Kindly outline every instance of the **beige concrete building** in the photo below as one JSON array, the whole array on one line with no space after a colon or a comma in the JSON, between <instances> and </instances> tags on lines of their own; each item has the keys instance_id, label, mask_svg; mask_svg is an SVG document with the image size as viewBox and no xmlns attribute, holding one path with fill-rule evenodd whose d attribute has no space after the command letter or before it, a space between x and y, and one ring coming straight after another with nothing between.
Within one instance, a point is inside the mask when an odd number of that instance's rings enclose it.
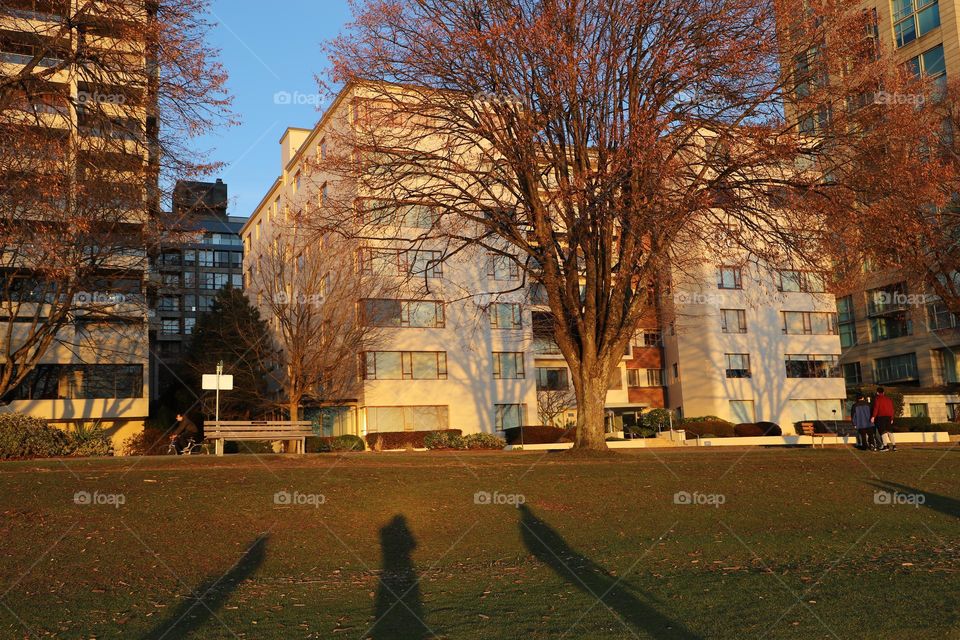
<instances>
[{"instance_id":1,"label":"beige concrete building","mask_svg":"<svg viewBox=\"0 0 960 640\"><path fill-rule=\"evenodd\" d=\"M97 426L109 430L116 445L144 427L149 405L146 282L146 252L135 249L117 252L115 258L100 265L96 277L97 288L74 295L73 325L61 332L24 383L4 397L2 410L26 413L66 428ZM108 14L87 14L85 23L63 33L64 17L76 15L81 0L10 0L0 9L0 76L13 76L46 50L36 69L55 69L38 83L40 97L4 110L2 125L34 122L75 155L76 164L70 171L72 180L85 181L82 165L97 167L96 154L129 155L139 167L150 160L149 139L152 124L150 90L145 86L118 83L122 73L112 73L110 86L97 82L89 68L64 63L64 52L74 47L83 28L91 48L102 47L114 56L123 56L124 68L142 80L148 67L145 56L115 34ZM139 213L149 208L142 205L157 194L143 182L144 171L137 171L133 179L119 171L113 175L116 198L100 205L121 211L126 198L133 198ZM27 316L43 316L44 298L31 299L29 291L21 291L19 298L7 300ZM29 280L29 264L5 260L0 277ZM29 323L19 323L8 340L14 345L29 333ZM142 7L134 12L125 12L126 19L150 19ZM89 118L94 104L100 119ZM143 223L138 212L129 223Z\"/></svg>"},{"instance_id":2,"label":"beige concrete building","mask_svg":"<svg viewBox=\"0 0 960 640\"><path fill-rule=\"evenodd\" d=\"M546 307L536 287L523 287L518 269L475 246L435 266L429 263L430 244L407 251L389 242L369 238L357 257L343 256L343 268L352 269L358 264L397 280L399 288L389 299L357 300L358 312L380 319L383 335L375 349L358 355L362 389L349 410L323 426L328 434L457 428L466 432L494 433L510 427L547 422L562 424L575 420L575 408L562 406L547 420L540 409L549 402L562 404L572 389L567 368L552 339ZM292 236L290 212L323 205L326 198L357 202L357 212L374 193L332 193L334 178L311 168L334 149L338 136L330 133L351 126L366 100L363 87L349 86L339 94L313 129L289 128L280 140L281 173L241 231L245 248L246 291L254 303L264 301L249 277L270 243ZM637 420L637 412L663 405L662 361L659 330L653 318L625 355L608 395L608 426L613 432ZM430 211L414 207L402 211L401 234L414 239L430 223Z\"/></svg>"}]
</instances>

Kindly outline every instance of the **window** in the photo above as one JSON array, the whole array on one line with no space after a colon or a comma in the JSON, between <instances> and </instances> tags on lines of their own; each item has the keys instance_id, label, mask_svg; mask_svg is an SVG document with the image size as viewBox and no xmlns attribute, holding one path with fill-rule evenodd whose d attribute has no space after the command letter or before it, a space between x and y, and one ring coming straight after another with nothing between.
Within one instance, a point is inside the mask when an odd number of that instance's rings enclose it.
<instances>
[{"instance_id":1,"label":"window","mask_svg":"<svg viewBox=\"0 0 960 640\"><path fill-rule=\"evenodd\" d=\"M564 391L569 388L568 371L565 367L539 367L537 370L537 389L545 391Z\"/></svg>"},{"instance_id":2,"label":"window","mask_svg":"<svg viewBox=\"0 0 960 640\"><path fill-rule=\"evenodd\" d=\"M785 292L796 292L821 293L827 290L822 275L813 272L793 270L779 270L777 273L777 285L778 291Z\"/></svg>"},{"instance_id":3,"label":"window","mask_svg":"<svg viewBox=\"0 0 960 640\"><path fill-rule=\"evenodd\" d=\"M413 406L379 407L375 406L366 408L366 426L368 432L425 431L449 429L449 411L448 406Z\"/></svg>"},{"instance_id":4,"label":"window","mask_svg":"<svg viewBox=\"0 0 960 640\"><path fill-rule=\"evenodd\" d=\"M301 185L301 172L297 171L294 178L293 185L293 190L294 194L300 193Z\"/></svg>"},{"instance_id":5,"label":"window","mask_svg":"<svg viewBox=\"0 0 960 640\"><path fill-rule=\"evenodd\" d=\"M364 321L367 325L378 327L442 328L445 326L444 303L434 301L416 300L368 299L361 302Z\"/></svg>"},{"instance_id":6,"label":"window","mask_svg":"<svg viewBox=\"0 0 960 640\"><path fill-rule=\"evenodd\" d=\"M894 35L897 48L902 47L929 32L940 25L940 18L938 0L892 0L893 8Z\"/></svg>"},{"instance_id":7,"label":"window","mask_svg":"<svg viewBox=\"0 0 960 640\"><path fill-rule=\"evenodd\" d=\"M520 304L514 303L496 303L491 305L489 313L491 328L496 329L510 329L514 330L522 328L522 308Z\"/></svg>"},{"instance_id":8,"label":"window","mask_svg":"<svg viewBox=\"0 0 960 640\"><path fill-rule=\"evenodd\" d=\"M656 387L663 386L663 371L660 369L627 369L627 379L628 387Z\"/></svg>"},{"instance_id":9,"label":"window","mask_svg":"<svg viewBox=\"0 0 960 640\"><path fill-rule=\"evenodd\" d=\"M196 324L196 318L184 318L184 335L193 335Z\"/></svg>"},{"instance_id":10,"label":"window","mask_svg":"<svg viewBox=\"0 0 960 640\"><path fill-rule=\"evenodd\" d=\"M161 319L160 335L180 335L180 323L179 319Z\"/></svg>"},{"instance_id":11,"label":"window","mask_svg":"<svg viewBox=\"0 0 960 640\"><path fill-rule=\"evenodd\" d=\"M37 365L27 376L22 383L8 393L3 399L7 402L17 400L95 399L126 398L139 398L143 396L143 365Z\"/></svg>"},{"instance_id":12,"label":"window","mask_svg":"<svg viewBox=\"0 0 960 640\"><path fill-rule=\"evenodd\" d=\"M946 403L947 415L949 421L954 422L958 421L958 417L960 417L960 403Z\"/></svg>"},{"instance_id":13,"label":"window","mask_svg":"<svg viewBox=\"0 0 960 640\"><path fill-rule=\"evenodd\" d=\"M674 380L678 380L679 376L678 365L678 363L673 363L672 368L672 376Z\"/></svg>"},{"instance_id":14,"label":"window","mask_svg":"<svg viewBox=\"0 0 960 640\"><path fill-rule=\"evenodd\" d=\"M645 347L658 347L662 345L662 332L658 330L643 330L642 345Z\"/></svg>"},{"instance_id":15,"label":"window","mask_svg":"<svg viewBox=\"0 0 960 640\"><path fill-rule=\"evenodd\" d=\"M623 376L620 368L616 367L610 374L608 381L608 390L619 390L623 388Z\"/></svg>"},{"instance_id":16,"label":"window","mask_svg":"<svg viewBox=\"0 0 960 640\"><path fill-rule=\"evenodd\" d=\"M857 336L855 319L852 296L845 296L837 300L838 317L838 330L840 337L842 349L857 345Z\"/></svg>"},{"instance_id":17,"label":"window","mask_svg":"<svg viewBox=\"0 0 960 640\"><path fill-rule=\"evenodd\" d=\"M447 379L447 374L446 352L416 352L378 351L364 353L364 378L368 380L414 380Z\"/></svg>"},{"instance_id":18,"label":"window","mask_svg":"<svg viewBox=\"0 0 960 640\"><path fill-rule=\"evenodd\" d=\"M537 283L533 283L530 287L529 297L531 304L544 305L549 303L548 295L544 285Z\"/></svg>"},{"instance_id":19,"label":"window","mask_svg":"<svg viewBox=\"0 0 960 640\"><path fill-rule=\"evenodd\" d=\"M919 380L916 353L906 354L876 359L874 362L874 375L875 381L879 384L894 382L909 381Z\"/></svg>"},{"instance_id":20,"label":"window","mask_svg":"<svg viewBox=\"0 0 960 640\"><path fill-rule=\"evenodd\" d=\"M195 288L197 285L197 274L192 271L188 271L183 273L183 286L186 288Z\"/></svg>"},{"instance_id":21,"label":"window","mask_svg":"<svg viewBox=\"0 0 960 640\"><path fill-rule=\"evenodd\" d=\"M851 363L847 363L842 365L844 379L847 386L854 386L863 383L861 366L859 362L853 362Z\"/></svg>"},{"instance_id":22,"label":"window","mask_svg":"<svg viewBox=\"0 0 960 640\"><path fill-rule=\"evenodd\" d=\"M521 379L525 377L524 366L524 354L520 352L493 352L493 379Z\"/></svg>"},{"instance_id":23,"label":"window","mask_svg":"<svg viewBox=\"0 0 960 640\"><path fill-rule=\"evenodd\" d=\"M726 378L750 378L752 374L750 368L750 358L749 354L725 354L726 374Z\"/></svg>"},{"instance_id":24,"label":"window","mask_svg":"<svg viewBox=\"0 0 960 640\"><path fill-rule=\"evenodd\" d=\"M872 341L877 342L913 335L912 321L906 312L899 312L884 316L870 318L870 329Z\"/></svg>"},{"instance_id":25,"label":"window","mask_svg":"<svg viewBox=\"0 0 960 640\"><path fill-rule=\"evenodd\" d=\"M157 309L160 311L180 311L180 298L177 296L163 296L158 299Z\"/></svg>"},{"instance_id":26,"label":"window","mask_svg":"<svg viewBox=\"0 0 960 640\"><path fill-rule=\"evenodd\" d=\"M926 77L934 79L941 89L945 86L946 80L946 70L943 45L939 45L911 59L908 64L913 73L918 77Z\"/></svg>"},{"instance_id":27,"label":"window","mask_svg":"<svg viewBox=\"0 0 960 640\"><path fill-rule=\"evenodd\" d=\"M742 270L740 267L728 266L721 266L718 270L718 289L732 289L737 290L742 289Z\"/></svg>"},{"instance_id":28,"label":"window","mask_svg":"<svg viewBox=\"0 0 960 640\"><path fill-rule=\"evenodd\" d=\"M186 249L183 253L183 266L195 266L197 259L197 251L194 249Z\"/></svg>"},{"instance_id":29,"label":"window","mask_svg":"<svg viewBox=\"0 0 960 640\"><path fill-rule=\"evenodd\" d=\"M318 146L318 152L317 154L320 160L327 160L327 144L325 139L321 139L321 140Z\"/></svg>"},{"instance_id":30,"label":"window","mask_svg":"<svg viewBox=\"0 0 960 640\"><path fill-rule=\"evenodd\" d=\"M787 354L785 359L786 373L787 378L826 378L839 377L839 356L828 354Z\"/></svg>"},{"instance_id":31,"label":"window","mask_svg":"<svg viewBox=\"0 0 960 640\"><path fill-rule=\"evenodd\" d=\"M929 408L927 403L909 403L910 416L916 418L925 418L929 417Z\"/></svg>"},{"instance_id":32,"label":"window","mask_svg":"<svg viewBox=\"0 0 960 640\"><path fill-rule=\"evenodd\" d=\"M211 250L200 250L198 253L198 262L199 266L204 267L213 267L215 262L215 252Z\"/></svg>"},{"instance_id":33,"label":"window","mask_svg":"<svg viewBox=\"0 0 960 640\"><path fill-rule=\"evenodd\" d=\"M161 275L162 285L165 287L179 287L181 281L179 273L164 273Z\"/></svg>"},{"instance_id":34,"label":"window","mask_svg":"<svg viewBox=\"0 0 960 640\"><path fill-rule=\"evenodd\" d=\"M520 276L519 271L519 266L512 257L507 256L495 253L488 253L488 267L487 274L489 278L498 281L512 281L519 280Z\"/></svg>"},{"instance_id":35,"label":"window","mask_svg":"<svg viewBox=\"0 0 960 640\"><path fill-rule=\"evenodd\" d=\"M522 426L525 422L526 418L526 405L522 404L499 404L494 405L495 429L501 431Z\"/></svg>"},{"instance_id":36,"label":"window","mask_svg":"<svg viewBox=\"0 0 960 640\"><path fill-rule=\"evenodd\" d=\"M756 422L754 400L729 400L731 416L736 423L752 423Z\"/></svg>"},{"instance_id":37,"label":"window","mask_svg":"<svg viewBox=\"0 0 960 640\"><path fill-rule=\"evenodd\" d=\"M958 375L957 359L954 350L950 348L942 348L938 349L934 349L932 353L934 365L934 371L936 379L939 384L955 384L960 381L960 375Z\"/></svg>"},{"instance_id":38,"label":"window","mask_svg":"<svg viewBox=\"0 0 960 640\"><path fill-rule=\"evenodd\" d=\"M956 328L958 324L956 315L950 312L942 301L937 300L928 304L927 309L929 328L930 331L936 331Z\"/></svg>"},{"instance_id":39,"label":"window","mask_svg":"<svg viewBox=\"0 0 960 640\"><path fill-rule=\"evenodd\" d=\"M746 315L744 309L720 309L721 321L721 329L723 333L729 333L743 334L747 333Z\"/></svg>"},{"instance_id":40,"label":"window","mask_svg":"<svg viewBox=\"0 0 960 640\"><path fill-rule=\"evenodd\" d=\"M803 312L783 311L782 316L782 329L784 334L793 335L837 335L837 318L836 314L825 312Z\"/></svg>"}]
</instances>

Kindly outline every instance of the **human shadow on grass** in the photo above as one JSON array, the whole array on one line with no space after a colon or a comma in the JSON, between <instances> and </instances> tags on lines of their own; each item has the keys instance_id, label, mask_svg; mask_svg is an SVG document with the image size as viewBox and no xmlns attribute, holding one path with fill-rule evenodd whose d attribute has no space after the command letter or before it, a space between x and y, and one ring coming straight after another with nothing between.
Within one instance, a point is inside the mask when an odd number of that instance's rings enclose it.
<instances>
[{"instance_id":1,"label":"human shadow on grass","mask_svg":"<svg viewBox=\"0 0 960 640\"><path fill-rule=\"evenodd\" d=\"M257 538L240 559L224 574L210 577L195 589L167 618L156 625L142 640L173 640L187 637L205 625L225 603L241 582L253 574L263 562L268 538L264 535Z\"/></svg>"},{"instance_id":2,"label":"human shadow on grass","mask_svg":"<svg viewBox=\"0 0 960 640\"><path fill-rule=\"evenodd\" d=\"M380 540L382 555L382 569L374 607L374 623L366 637L382 640L413 640L432 637L432 633L424 621L424 611L419 588L419 578L410 555L416 547L416 541L403 515L397 515L386 525L380 529Z\"/></svg>"},{"instance_id":3,"label":"human shadow on grass","mask_svg":"<svg viewBox=\"0 0 960 640\"><path fill-rule=\"evenodd\" d=\"M879 481L871 481L870 484L881 490L894 493L905 494L922 494L925 498L920 506L925 507L952 517L960 519L960 499L958 499L925 491L906 485L884 480Z\"/></svg>"},{"instance_id":4,"label":"human shadow on grass","mask_svg":"<svg viewBox=\"0 0 960 640\"><path fill-rule=\"evenodd\" d=\"M521 505L520 531L525 547L538 559L549 567L560 577L592 598L599 600L596 607L612 612L627 626L643 631L657 639L668 638L676 640L701 640L702 637L689 630L681 623L666 616L628 591L626 585L604 568L571 548L561 535L548 524L537 516L525 505Z\"/></svg>"}]
</instances>

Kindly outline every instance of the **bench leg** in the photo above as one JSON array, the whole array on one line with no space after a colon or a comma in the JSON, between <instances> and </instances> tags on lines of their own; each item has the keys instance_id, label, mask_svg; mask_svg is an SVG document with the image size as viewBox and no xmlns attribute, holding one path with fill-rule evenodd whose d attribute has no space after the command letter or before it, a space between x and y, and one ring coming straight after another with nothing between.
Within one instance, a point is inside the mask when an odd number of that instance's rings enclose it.
<instances>
[{"instance_id":1,"label":"bench leg","mask_svg":"<svg viewBox=\"0 0 960 640\"><path fill-rule=\"evenodd\" d=\"M224 439L217 439L215 442L215 455L220 456L224 455Z\"/></svg>"}]
</instances>

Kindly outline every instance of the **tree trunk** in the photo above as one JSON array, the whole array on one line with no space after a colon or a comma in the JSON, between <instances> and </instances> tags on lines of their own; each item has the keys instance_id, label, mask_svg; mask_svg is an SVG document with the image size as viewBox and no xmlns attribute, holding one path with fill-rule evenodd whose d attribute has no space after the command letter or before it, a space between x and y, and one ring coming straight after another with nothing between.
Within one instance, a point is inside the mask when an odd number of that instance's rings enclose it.
<instances>
[{"instance_id":1,"label":"tree trunk","mask_svg":"<svg viewBox=\"0 0 960 640\"><path fill-rule=\"evenodd\" d=\"M577 428L574 449L604 451L608 449L605 437L605 421L604 410L606 399L608 383L608 377L605 371L599 375L590 370L604 367L582 367L575 385L575 389L577 393Z\"/></svg>"}]
</instances>

